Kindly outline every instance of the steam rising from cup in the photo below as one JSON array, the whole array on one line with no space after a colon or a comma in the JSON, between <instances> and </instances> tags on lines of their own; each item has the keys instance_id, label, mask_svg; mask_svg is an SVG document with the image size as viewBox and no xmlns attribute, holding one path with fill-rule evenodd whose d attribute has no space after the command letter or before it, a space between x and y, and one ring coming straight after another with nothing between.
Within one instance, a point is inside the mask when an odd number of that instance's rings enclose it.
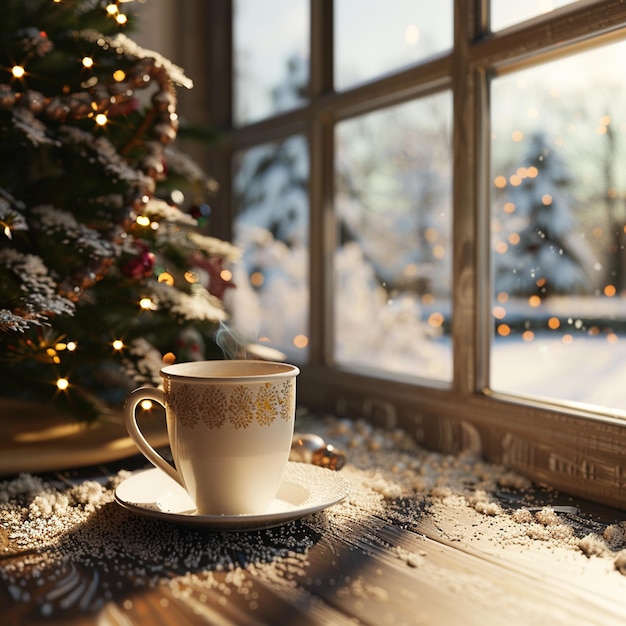
<instances>
[{"instance_id":1,"label":"steam rising from cup","mask_svg":"<svg viewBox=\"0 0 626 626\"><path fill-rule=\"evenodd\" d=\"M235 331L222 321L220 321L220 326L215 335L215 342L222 351L225 360L259 359L261 360L282 362L286 360L286 355L282 352L274 348L263 344L247 342L242 339Z\"/></svg>"}]
</instances>

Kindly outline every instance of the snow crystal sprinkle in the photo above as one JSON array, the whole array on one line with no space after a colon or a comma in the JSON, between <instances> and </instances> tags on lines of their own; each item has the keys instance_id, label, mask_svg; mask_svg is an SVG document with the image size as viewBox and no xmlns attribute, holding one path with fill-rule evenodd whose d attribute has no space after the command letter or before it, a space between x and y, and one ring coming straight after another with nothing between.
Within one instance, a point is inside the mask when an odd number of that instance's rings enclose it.
<instances>
[{"instance_id":1,"label":"snow crystal sprinkle","mask_svg":"<svg viewBox=\"0 0 626 626\"><path fill-rule=\"evenodd\" d=\"M419 541L421 524L437 526L449 541L465 541L480 523L493 527L499 544L527 547L537 544L562 548L581 559L607 559L613 570L626 575L626 524L620 521L580 538L557 507L505 509L497 492L529 483L500 466L490 465L470 454L454 456L425 451L400 431L383 431L361 420L352 423L329 416L319 418L304 414L298 430L316 432L328 442L349 452L347 465L340 471L351 484L350 496L340 503L294 523L259 532L239 533L203 533L132 514L113 502L114 488L130 475L124 470L104 483L90 479L76 484L49 484L40 477L24 474L0 484L0 582L19 603L36 592L42 617L56 616L79 602L84 609L117 600L132 611L128 589L166 586L169 598L180 598L198 607L213 593L220 604L228 604L235 595L253 611L260 605L253 578L290 591L304 579L312 586L326 584L335 588L337 596L388 602L388 590L373 583L376 578L338 574L332 581L310 578L309 554L322 536L335 537L339 542L354 536L354 527L360 527L359 540L385 550L401 567L438 572L426 553L415 546L392 545L378 533L391 523L414 532L412 541ZM98 587L85 583L84 593L73 596L63 590L63 580L98 570ZM148 357L151 351L149 344L135 343L131 349ZM449 521L457 515L468 522L455 529ZM452 588L455 582L441 578L440 582ZM362 445L350 448L350 443L358 437Z\"/></svg>"}]
</instances>

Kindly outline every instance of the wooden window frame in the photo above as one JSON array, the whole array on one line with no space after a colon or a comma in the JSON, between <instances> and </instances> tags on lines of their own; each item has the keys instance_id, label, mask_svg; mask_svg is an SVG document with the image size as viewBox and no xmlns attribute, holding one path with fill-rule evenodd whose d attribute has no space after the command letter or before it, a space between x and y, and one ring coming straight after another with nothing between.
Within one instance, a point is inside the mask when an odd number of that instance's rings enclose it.
<instances>
[{"instance_id":1,"label":"wooden window frame","mask_svg":"<svg viewBox=\"0 0 626 626\"><path fill-rule=\"evenodd\" d=\"M454 48L450 53L342 92L333 92L333 0L311 0L311 71L309 102L299 108L238 129L232 123L232 63L231 0L191 0L178 17L178 31L197 43L178 59L196 81L200 94L180 103L185 116L219 129L219 139L205 156L206 167L221 184L213 203L212 233L220 237L232 238L231 157L236 150L300 133L308 137L310 149L310 362L302 367L298 390L300 403L312 409L365 417L388 428L403 427L426 447L453 453L464 451L479 452L489 461L505 464L540 483L548 484L566 493L626 509L626 489L622 461L626 447L626 424L618 416L550 403L523 400L488 391L488 359L491 330L490 240L487 177L480 174L489 171L489 78L594 45L626 37L626 5L620 0L583 0L491 35L488 26L488 0L454 0ZM332 359L332 261L336 240L333 212L333 128L337 121L443 90L452 90L454 127L453 146L453 278L452 307L453 380L451 386L423 386L389 376L373 377L334 366Z\"/></svg>"}]
</instances>

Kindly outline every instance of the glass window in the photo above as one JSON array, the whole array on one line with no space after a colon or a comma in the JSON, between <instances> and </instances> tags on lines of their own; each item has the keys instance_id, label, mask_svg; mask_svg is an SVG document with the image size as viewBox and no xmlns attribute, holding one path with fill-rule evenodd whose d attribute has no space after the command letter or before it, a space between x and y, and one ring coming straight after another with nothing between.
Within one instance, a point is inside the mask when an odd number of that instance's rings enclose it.
<instances>
[{"instance_id":1,"label":"glass window","mask_svg":"<svg viewBox=\"0 0 626 626\"><path fill-rule=\"evenodd\" d=\"M336 129L335 205L341 241L335 255L335 360L340 365L362 367L366 364L381 371L403 373L440 381L451 381L451 351L449 333L452 246L451 241L451 94L443 93L340 122Z\"/></svg>"},{"instance_id":2,"label":"glass window","mask_svg":"<svg viewBox=\"0 0 626 626\"><path fill-rule=\"evenodd\" d=\"M308 248L309 212L308 189L309 165L307 141L301 136L293 136L284 141L262 144L235 154L234 203L236 212L233 242L242 250L242 259L235 267L233 279L237 289L229 290L232 328L241 340L278 350L284 354L282 358L298 363L306 362L308 341Z\"/></svg>"},{"instance_id":3,"label":"glass window","mask_svg":"<svg viewBox=\"0 0 626 626\"><path fill-rule=\"evenodd\" d=\"M527 396L593 404L607 408L626 410L626 397L622 391L626 373L626 85L623 72L626 55L626 43L622 42L498 78L492 83L492 178L494 185L492 217L495 292L494 315L495 336L491 350L491 385L494 390Z\"/></svg>"},{"instance_id":4,"label":"glass window","mask_svg":"<svg viewBox=\"0 0 626 626\"><path fill-rule=\"evenodd\" d=\"M336 0L334 4L335 12L334 22L335 70L335 88L341 90L422 61L432 55L449 50L452 44L453 21L451 0L439 0L435 2L416 2L412 0Z\"/></svg>"},{"instance_id":5,"label":"glass window","mask_svg":"<svg viewBox=\"0 0 626 626\"><path fill-rule=\"evenodd\" d=\"M307 0L273 0L269 2L259 2L255 0L234 0L233 40L234 72L233 88L234 92L234 121L238 124L250 123L298 106L305 97L309 80L309 49L310 45L309 24L309 8Z\"/></svg>"},{"instance_id":6,"label":"glass window","mask_svg":"<svg viewBox=\"0 0 626 626\"><path fill-rule=\"evenodd\" d=\"M558 8L575 2L577 0L524 0L524 2L516 2L509 0L491 0L490 4L491 10L491 30L496 31L537 16L543 14L548 13Z\"/></svg>"},{"instance_id":7,"label":"glass window","mask_svg":"<svg viewBox=\"0 0 626 626\"><path fill-rule=\"evenodd\" d=\"M240 300L231 310L237 328L249 340L274 347L301 366L299 400L310 409L378 419L410 430L423 445L448 451L480 443L486 456L566 492L626 508L619 458L626 439L626 402L620 393L626 374L626 129L624 3L595 0L514 1L339 0L215 0L208 59L219 75L224 61L214 48L229 43L219 19L234 5L235 50L224 50L223 59L234 57L236 124L229 127L230 93L205 85L217 105L205 108L220 136L210 149L210 171L221 184L212 207L216 236L232 237L244 252L229 296ZM290 54L299 50L305 62L298 81L287 81ZM287 83L291 106L276 105L274 87ZM246 12L249 32L237 24ZM273 60L264 55L275 49L282 50Z\"/></svg>"}]
</instances>

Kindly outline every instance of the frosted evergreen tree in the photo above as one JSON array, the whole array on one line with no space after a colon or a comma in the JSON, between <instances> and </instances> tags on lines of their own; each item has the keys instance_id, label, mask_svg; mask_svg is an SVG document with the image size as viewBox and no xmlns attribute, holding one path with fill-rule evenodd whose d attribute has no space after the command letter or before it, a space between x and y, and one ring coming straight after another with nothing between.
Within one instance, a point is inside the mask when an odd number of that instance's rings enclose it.
<instances>
[{"instance_id":1,"label":"frosted evergreen tree","mask_svg":"<svg viewBox=\"0 0 626 626\"><path fill-rule=\"evenodd\" d=\"M0 5L0 192L0 372L3 394L54 405L83 419L97 417L120 405L129 390L141 383L159 384L163 357L190 360L211 353L215 328L226 315L221 298L226 286L219 276L222 262L237 253L231 245L200 232L194 213L214 182L173 144L178 133L177 88L190 88L192 83L182 70L156 52L141 48L126 34L133 20L132 3L96 0L4 0ZM193 190L193 202L179 190Z\"/></svg>"},{"instance_id":2,"label":"frosted evergreen tree","mask_svg":"<svg viewBox=\"0 0 626 626\"><path fill-rule=\"evenodd\" d=\"M583 237L578 233L575 215L574 181L561 155L551 148L544 133L538 132L531 137L529 147L516 173L522 180L517 186L510 186L507 199L510 208L506 218L503 234L507 237L507 252L496 255L496 291L525 296L536 294L542 297L557 293L568 294L586 292L590 287L590 280L586 270L590 265L591 252Z\"/></svg>"}]
</instances>

